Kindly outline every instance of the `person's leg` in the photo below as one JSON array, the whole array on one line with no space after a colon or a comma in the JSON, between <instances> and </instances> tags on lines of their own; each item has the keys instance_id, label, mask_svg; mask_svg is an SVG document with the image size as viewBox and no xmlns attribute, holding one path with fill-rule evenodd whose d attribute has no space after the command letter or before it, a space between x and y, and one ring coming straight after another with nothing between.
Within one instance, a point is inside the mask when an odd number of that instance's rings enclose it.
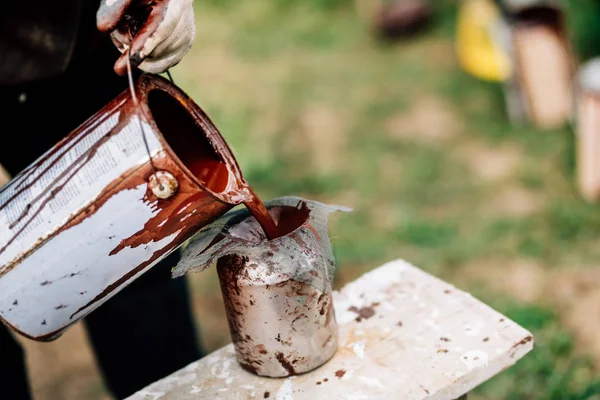
<instances>
[{"instance_id":1,"label":"person's leg","mask_svg":"<svg viewBox=\"0 0 600 400\"><path fill-rule=\"evenodd\" d=\"M28 400L32 398L30 392L24 352L20 345L14 338L7 327L0 322L0 382L2 382L0 390L0 397L13 400Z\"/></svg>"},{"instance_id":2,"label":"person's leg","mask_svg":"<svg viewBox=\"0 0 600 400\"><path fill-rule=\"evenodd\" d=\"M190 304L190 297L186 279L170 280L170 269L177 263L178 255L176 252L89 315L85 320L91 342L106 384L116 398L125 398L151 383L184 367L202 356L194 325Z\"/></svg>"}]
</instances>

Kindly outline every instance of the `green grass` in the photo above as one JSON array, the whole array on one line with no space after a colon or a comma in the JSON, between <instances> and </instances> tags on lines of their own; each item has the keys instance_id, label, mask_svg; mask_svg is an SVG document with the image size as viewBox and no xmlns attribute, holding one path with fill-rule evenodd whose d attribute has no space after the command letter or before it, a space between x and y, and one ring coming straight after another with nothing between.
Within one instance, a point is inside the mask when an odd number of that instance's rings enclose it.
<instances>
[{"instance_id":1,"label":"green grass","mask_svg":"<svg viewBox=\"0 0 600 400\"><path fill-rule=\"evenodd\" d=\"M278 0L270 2L208 0L196 3L198 32L194 50L174 71L176 82L206 110L233 148L247 179L264 198L297 195L353 206L353 213L333 216L331 229L339 276L348 279L389 260L400 257L449 281L467 282L465 288L532 331L536 339L536 349L516 365L479 389L475 398L496 399L597 399L600 382L594 379L595 370L574 344L574 336L551 309L554 293L547 293L534 304L525 304L489 290L485 283L469 286L464 267L482 260L510 263L519 260L532 260L542 265L546 272L593 269L600 261L600 208L582 202L575 185L574 136L569 128L541 132L528 126L511 126L507 120L501 86L476 80L457 68L453 53L456 1L436 1L436 22L424 35L402 42L382 44L369 35L368 26L356 16L350 0ZM572 33L580 59L590 58L600 39L599 24L590 24L591 13L599 7L593 0L569 1L569 20L576 22ZM479 170L497 162L500 171L489 176ZM434 118L441 113L448 114L441 123ZM432 98L437 106L428 114ZM520 205L529 201L533 206L524 209ZM392 127L398 117L403 125Z\"/></svg>"},{"instance_id":2,"label":"green grass","mask_svg":"<svg viewBox=\"0 0 600 400\"><path fill-rule=\"evenodd\" d=\"M517 304L511 301L501 300L492 300L493 305L511 319L530 330L535 338L535 348L533 352L524 358L513 367L502 373L475 390L473 399L490 399L522 400L529 399L568 400L600 399L600 379L597 379L589 359L575 354L573 336L561 326L556 315L550 310L536 306Z\"/></svg>"}]
</instances>

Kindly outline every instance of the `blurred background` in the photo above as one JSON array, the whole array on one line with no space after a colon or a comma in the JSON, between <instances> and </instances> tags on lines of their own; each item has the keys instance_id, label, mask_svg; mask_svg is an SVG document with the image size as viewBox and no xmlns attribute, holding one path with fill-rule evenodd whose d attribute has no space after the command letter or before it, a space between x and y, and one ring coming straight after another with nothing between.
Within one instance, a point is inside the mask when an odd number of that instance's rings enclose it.
<instances>
[{"instance_id":1,"label":"blurred background","mask_svg":"<svg viewBox=\"0 0 600 400\"><path fill-rule=\"evenodd\" d=\"M600 207L582 199L576 184L576 137L570 125L541 130L528 123L517 124L509 121L503 83L478 79L461 68L456 55L456 38L461 2L448 0L429 1L428 23L412 34L384 40L375 33L372 17L381 3L349 0L196 0L197 39L190 54L172 72L175 82L207 112L232 147L246 177L264 200L289 194L353 207L354 213L333 216L330 229L337 262L336 289L385 262L400 257L470 293L533 332L537 348L516 365L476 390L472 399L600 399ZM80 324L49 345L25 341L35 394L37 399L108 399ZM211 351L231 342L215 270L192 276L195 314L204 347ZM578 63L600 54L600 3L593 0L568 0L565 10L571 44Z\"/></svg>"}]
</instances>

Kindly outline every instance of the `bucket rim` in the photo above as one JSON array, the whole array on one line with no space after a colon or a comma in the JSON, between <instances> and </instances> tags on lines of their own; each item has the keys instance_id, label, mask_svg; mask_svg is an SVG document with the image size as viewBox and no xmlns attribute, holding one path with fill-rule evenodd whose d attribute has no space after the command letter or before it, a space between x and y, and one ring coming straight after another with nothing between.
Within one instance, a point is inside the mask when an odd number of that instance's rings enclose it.
<instances>
[{"instance_id":1,"label":"bucket rim","mask_svg":"<svg viewBox=\"0 0 600 400\"><path fill-rule=\"evenodd\" d=\"M246 191L247 185L240 168L231 149L218 129L201 107L195 103L193 99L177 86L159 75L145 73L140 76L135 84L135 89L141 111L141 117L152 127L164 149L183 172L194 184L217 200L230 205L240 205L246 198ZM230 174L230 179L225 189L219 193L209 189L194 175L173 149L156 123L148 100L150 93L157 90L163 92L172 98L189 116L212 148L214 152L225 164Z\"/></svg>"}]
</instances>

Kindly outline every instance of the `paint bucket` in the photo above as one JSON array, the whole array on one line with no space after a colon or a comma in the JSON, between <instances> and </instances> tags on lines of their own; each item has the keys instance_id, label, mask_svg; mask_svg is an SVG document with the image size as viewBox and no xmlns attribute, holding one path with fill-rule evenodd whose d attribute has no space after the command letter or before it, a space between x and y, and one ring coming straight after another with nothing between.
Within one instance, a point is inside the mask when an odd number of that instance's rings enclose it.
<instances>
[{"instance_id":1,"label":"paint bucket","mask_svg":"<svg viewBox=\"0 0 600 400\"><path fill-rule=\"evenodd\" d=\"M201 271L216 263L232 339L238 361L243 368L258 375L272 377L283 377L308 372L326 363L336 352L338 345L338 330L333 306L332 285L335 268L335 261L327 227L330 214L336 211L351 211L345 207L328 205L295 197L285 197L265 202L269 212L283 235L270 241L265 240L257 221L245 210L228 213L218 221L199 232L186 248L178 265L174 272L175 276Z\"/></svg>"},{"instance_id":2,"label":"paint bucket","mask_svg":"<svg viewBox=\"0 0 600 400\"><path fill-rule=\"evenodd\" d=\"M185 93L159 76L144 75L134 84L138 105L127 89L7 184L0 192L0 319L19 333L34 340L53 340L69 326L94 310L179 247L197 231L243 201L247 187L234 157L223 138L207 116Z\"/></svg>"}]
</instances>

